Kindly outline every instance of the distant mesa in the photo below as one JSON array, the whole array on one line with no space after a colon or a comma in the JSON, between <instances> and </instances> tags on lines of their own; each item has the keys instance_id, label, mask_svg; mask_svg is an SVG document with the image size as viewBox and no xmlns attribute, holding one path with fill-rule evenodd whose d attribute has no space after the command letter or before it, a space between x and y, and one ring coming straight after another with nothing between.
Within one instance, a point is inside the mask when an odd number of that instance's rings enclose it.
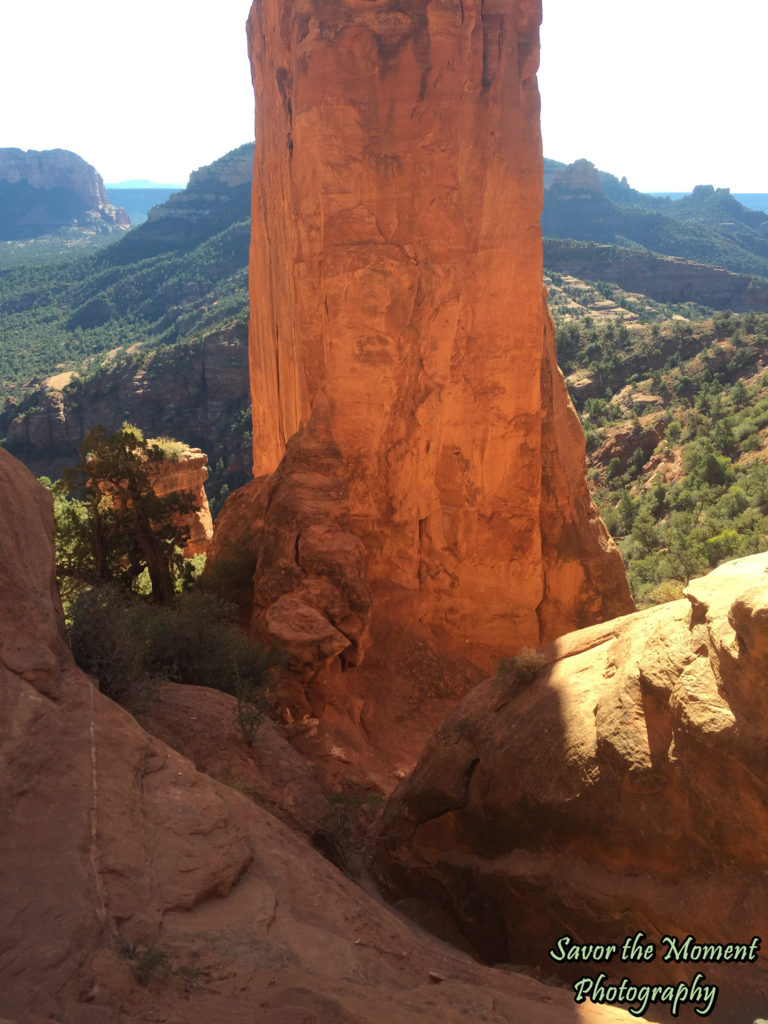
<instances>
[{"instance_id":1,"label":"distant mesa","mask_svg":"<svg viewBox=\"0 0 768 1024\"><path fill-rule=\"evenodd\" d=\"M595 165L585 159L580 159L555 172L552 178L550 187L563 191L602 193L602 188L599 173Z\"/></svg>"},{"instance_id":2,"label":"distant mesa","mask_svg":"<svg viewBox=\"0 0 768 1024\"><path fill-rule=\"evenodd\" d=\"M607 281L662 302L693 302L710 307L737 311L768 310L768 214L745 206L728 189L698 184L691 193L675 198L641 193L629 186L627 180L599 170L588 160L581 159L569 165L545 159L545 191L541 223L545 241L545 266L550 270L592 280Z\"/></svg>"},{"instance_id":3,"label":"distant mesa","mask_svg":"<svg viewBox=\"0 0 768 1024\"><path fill-rule=\"evenodd\" d=\"M93 166L74 153L60 149L41 151L0 148L0 241L23 240L56 233L63 229L80 228L87 232L100 234L126 230L131 226L125 210L116 207L108 200L102 179Z\"/></svg>"}]
</instances>

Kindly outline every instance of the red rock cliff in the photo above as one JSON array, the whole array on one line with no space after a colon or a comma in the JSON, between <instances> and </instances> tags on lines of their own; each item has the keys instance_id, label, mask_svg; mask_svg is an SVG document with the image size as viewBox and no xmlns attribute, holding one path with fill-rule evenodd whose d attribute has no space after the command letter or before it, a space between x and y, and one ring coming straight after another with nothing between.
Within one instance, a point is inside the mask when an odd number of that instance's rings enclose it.
<instances>
[{"instance_id":1,"label":"red rock cliff","mask_svg":"<svg viewBox=\"0 0 768 1024\"><path fill-rule=\"evenodd\" d=\"M632 606L618 554L590 502L585 484L583 438L555 362L552 326L542 296L541 206L542 168L537 85L539 6L538 0L332 0L257 0L250 13L249 38L257 107L251 283L251 357L255 474L273 474L292 435L313 436L321 407L320 444L334 444L344 473L344 528L364 543L370 583L401 587L400 613L444 632L448 646L471 640L501 651L548 640L572 628L628 611ZM323 524L315 492L308 512L295 516L292 551L305 526ZM297 553L282 590L293 590L303 570ZM278 595L258 592L256 602L267 608ZM313 467L304 460L302 487Z\"/></svg>"}]
</instances>

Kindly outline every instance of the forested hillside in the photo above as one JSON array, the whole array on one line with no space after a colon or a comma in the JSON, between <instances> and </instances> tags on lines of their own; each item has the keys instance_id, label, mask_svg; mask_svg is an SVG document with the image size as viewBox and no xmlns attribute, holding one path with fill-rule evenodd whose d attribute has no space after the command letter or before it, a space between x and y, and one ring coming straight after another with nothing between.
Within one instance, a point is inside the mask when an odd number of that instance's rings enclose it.
<instances>
[{"instance_id":1,"label":"forested hillside","mask_svg":"<svg viewBox=\"0 0 768 1024\"><path fill-rule=\"evenodd\" d=\"M699 267L706 264L735 274L761 278L761 282L733 281L721 273L709 303L716 308L768 309L768 262L768 214L742 206L727 190L698 185L691 194L675 200L641 194L613 176L600 171L584 159L566 167L550 165L542 221L546 250L545 262L554 270L613 281L625 287L643 289L645 277L661 301L699 301L695 292L705 290L713 274L706 275ZM689 268L659 264L659 257L672 257L700 266Z\"/></svg>"},{"instance_id":2,"label":"forested hillside","mask_svg":"<svg viewBox=\"0 0 768 1024\"><path fill-rule=\"evenodd\" d=\"M558 326L557 337L559 359L585 430L590 487L606 524L620 545L636 601L650 604L679 596L685 583L725 560L768 549L768 314L722 314L691 320L674 310L614 291L612 300L605 297L606 290L554 274L549 279Z\"/></svg>"},{"instance_id":3,"label":"forested hillside","mask_svg":"<svg viewBox=\"0 0 768 1024\"><path fill-rule=\"evenodd\" d=\"M597 245L608 267L622 267L622 252L646 259L639 288L625 289L604 279L590 282L552 269L546 272L561 364L585 428L591 487L607 525L621 545L636 598L645 603L677 594L687 580L722 560L768 546L768 314L715 312L717 300L738 309L739 295L768 296L768 281L621 247ZM231 488L247 480L250 461L250 420L247 381L247 267L251 146L245 146L193 176L186 191L173 196L143 225L107 251L42 267L30 265L0 272L1 374L4 401L0 429L5 444L38 472L54 475L71 459L82 434L97 421L115 430L125 418L153 435L167 433L204 448L211 459L210 492L216 509ZM705 189L679 201L643 197L617 178L599 173L600 206L622 207L618 199L656 216L663 209L667 224L732 215L732 234L763 231L762 215L736 207L728 196ZM652 297L657 281L674 292L683 276L692 274L699 284L686 286L688 301L669 302L667 293ZM552 240L545 245L545 258L557 251L583 252L591 243Z\"/></svg>"},{"instance_id":4,"label":"forested hillside","mask_svg":"<svg viewBox=\"0 0 768 1024\"><path fill-rule=\"evenodd\" d=\"M246 145L192 176L188 189L171 197L147 222L125 235L119 242L92 255L64 258L48 265L23 265L0 271L0 321L4 338L0 353L0 374L5 396L18 395L33 378L83 366L84 361L138 343L167 344L244 312L247 305L247 264L250 226L249 209L252 145Z\"/></svg>"}]
</instances>

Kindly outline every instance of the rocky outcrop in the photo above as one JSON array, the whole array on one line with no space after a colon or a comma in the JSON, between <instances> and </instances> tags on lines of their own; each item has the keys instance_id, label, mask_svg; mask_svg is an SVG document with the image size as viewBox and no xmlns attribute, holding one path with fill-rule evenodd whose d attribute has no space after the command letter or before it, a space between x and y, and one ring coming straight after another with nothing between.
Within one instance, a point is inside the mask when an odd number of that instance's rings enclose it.
<instances>
[{"instance_id":1,"label":"rocky outcrop","mask_svg":"<svg viewBox=\"0 0 768 1024\"><path fill-rule=\"evenodd\" d=\"M212 519L204 484L208 477L207 455L197 448L180 445L181 450L173 453L173 457L152 465L150 475L152 486L158 497L165 497L173 492L188 492L194 497L195 506L192 512L175 516L174 522L187 528L190 535L184 549L184 557L189 558L207 552L213 533ZM172 442L174 446L180 443ZM149 439L150 446L153 441Z\"/></svg>"},{"instance_id":2,"label":"rocky outcrop","mask_svg":"<svg viewBox=\"0 0 768 1024\"><path fill-rule=\"evenodd\" d=\"M49 190L58 188L73 192L89 209L97 209L108 204L102 178L92 166L74 153L60 149L41 151L14 149L0 149L0 180L13 184L23 182L36 189Z\"/></svg>"},{"instance_id":3,"label":"rocky outcrop","mask_svg":"<svg viewBox=\"0 0 768 1024\"><path fill-rule=\"evenodd\" d=\"M592 454L590 458L591 465L607 468L614 459L618 460L615 470L616 475L626 472L630 461L637 451L642 452L644 463L648 461L663 438L667 423L666 415L657 415L645 416L637 424L632 422L615 427L609 427L601 444Z\"/></svg>"},{"instance_id":4,"label":"rocky outcrop","mask_svg":"<svg viewBox=\"0 0 768 1024\"><path fill-rule=\"evenodd\" d=\"M543 666L532 685L516 674L515 664L472 691L430 741L415 771L392 795L379 866L394 893L447 907L464 934L487 959L537 965L571 981L585 973L583 964L557 964L547 956L555 937L568 934L580 942L618 943L640 931L657 946L657 956L650 963L612 963L606 970L618 983L625 972L638 982L679 982L701 969L721 990L713 1020L744 1021L765 1011L768 977L763 957L751 962L663 962L663 936L694 937L697 943L747 943L760 934L768 913L768 702L765 685L768 658L768 554L732 562L689 584L684 599L565 636L541 651Z\"/></svg>"},{"instance_id":5,"label":"rocky outcrop","mask_svg":"<svg viewBox=\"0 0 768 1024\"><path fill-rule=\"evenodd\" d=\"M585 159L580 159L553 173L549 188L565 193L571 192L582 193L603 193L599 171L591 162Z\"/></svg>"},{"instance_id":6,"label":"rocky outcrop","mask_svg":"<svg viewBox=\"0 0 768 1024\"><path fill-rule=\"evenodd\" d=\"M302 593L292 595L328 619L327 591L309 594L301 561L303 522L335 531L334 488L343 494L344 532L361 543L370 587L398 588L395 623L427 625L446 652L466 651L469 641L485 650L485 659L631 608L620 558L589 500L584 480L584 441L555 363L552 327L541 296L541 174L537 87L539 3L520 0L447 6L420 2L369 4L265 0L251 9L249 40L259 115L253 210L251 375L255 474L279 474L281 494L297 483L289 501L310 511L292 511L293 540L280 528L262 535L262 561L282 561L286 580L293 578ZM361 590L361 552L345 540L350 562L331 583L346 593ZM263 601L290 603L284 591L256 581L257 617L276 616ZM336 453L326 519L318 498L327 444ZM302 457L311 485L280 463L290 443L321 460ZM330 638L343 651L363 651L361 612L355 608L353 634ZM321 669L325 656L306 666Z\"/></svg>"},{"instance_id":7,"label":"rocky outcrop","mask_svg":"<svg viewBox=\"0 0 768 1024\"><path fill-rule=\"evenodd\" d=\"M4 239L30 238L74 225L95 230L105 230L130 227L130 221L124 210L114 207L107 198L102 178L93 167L76 154L60 149L41 151L0 148L0 199L2 206L0 237Z\"/></svg>"},{"instance_id":8,"label":"rocky outcrop","mask_svg":"<svg viewBox=\"0 0 768 1024\"><path fill-rule=\"evenodd\" d=\"M313 1019L329 1024L437 1019L453 1024L470 1019L526 1020L534 1024L577 1023L618 1024L631 1018L610 1008L593 1007L586 1015L575 1010L569 993L546 988L525 977L486 968L419 933L353 885L299 837L240 794L198 772L190 762L144 732L130 716L98 692L90 679L77 670L65 645L61 607L55 592L50 498L19 463L0 450L0 870L4 882L0 913L0 1016L20 1024L148 1024L161 1018L169 1024L208 1024L215 1020L274 1024Z\"/></svg>"}]
</instances>

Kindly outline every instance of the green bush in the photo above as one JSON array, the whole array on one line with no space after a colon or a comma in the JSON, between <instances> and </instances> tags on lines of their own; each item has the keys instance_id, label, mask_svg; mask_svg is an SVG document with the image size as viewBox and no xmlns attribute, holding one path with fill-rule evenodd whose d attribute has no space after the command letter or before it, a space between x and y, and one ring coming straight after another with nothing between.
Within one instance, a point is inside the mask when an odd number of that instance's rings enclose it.
<instances>
[{"instance_id":1,"label":"green bush","mask_svg":"<svg viewBox=\"0 0 768 1024\"><path fill-rule=\"evenodd\" d=\"M115 587L104 586L81 592L74 600L71 611L72 616L69 631L69 640L75 659L80 667L98 680L100 689L113 700L130 708L140 706L150 698L157 679L146 655L147 647L152 645L157 631L158 620L149 606L142 602L128 600L124 592Z\"/></svg>"},{"instance_id":2,"label":"green bush","mask_svg":"<svg viewBox=\"0 0 768 1024\"><path fill-rule=\"evenodd\" d=\"M332 839L333 843L341 847L347 846L354 842L360 843L364 833L371 824L384 802L381 794L373 792L361 784L347 779L342 782L341 789L328 797L327 807L321 823L321 829Z\"/></svg>"},{"instance_id":3,"label":"green bush","mask_svg":"<svg viewBox=\"0 0 768 1024\"><path fill-rule=\"evenodd\" d=\"M139 707L150 698L158 681L163 680L215 688L234 696L238 704L237 721L247 742L252 743L261 717L265 691L271 680L273 669L286 661L283 652L250 642L232 621L232 608L213 595L193 590L184 594L171 606L158 606L116 586L102 586L81 593L74 602L69 633L72 650L78 665L98 680L100 688L107 696L131 709Z\"/></svg>"}]
</instances>

